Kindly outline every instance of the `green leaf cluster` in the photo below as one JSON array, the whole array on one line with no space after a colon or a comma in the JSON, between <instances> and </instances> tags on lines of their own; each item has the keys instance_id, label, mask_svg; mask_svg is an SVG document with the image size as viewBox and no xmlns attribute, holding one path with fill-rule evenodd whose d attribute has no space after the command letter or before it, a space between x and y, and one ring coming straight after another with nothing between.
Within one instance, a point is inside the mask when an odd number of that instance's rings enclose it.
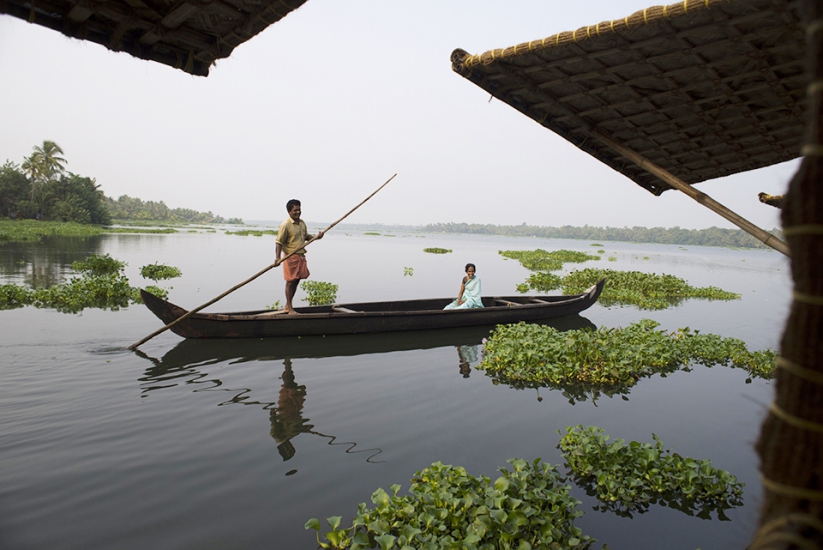
<instances>
[{"instance_id":1,"label":"green leaf cluster","mask_svg":"<svg viewBox=\"0 0 823 550\"><path fill-rule=\"evenodd\" d=\"M604 306L623 305L633 305L645 310L659 310L678 305L687 299L694 298L713 300L733 300L740 299L740 295L714 287L692 287L683 279L672 275L605 269L586 268L558 277L546 272L533 273L525 282L517 286L517 290L522 293L534 290L544 292L561 288L564 295L577 294L583 292L604 277L608 280L598 301Z\"/></svg>"},{"instance_id":2,"label":"green leaf cluster","mask_svg":"<svg viewBox=\"0 0 823 550\"><path fill-rule=\"evenodd\" d=\"M327 282L306 280L301 283L301 288L307 295L302 299L308 302L310 306L333 304L337 298L338 285Z\"/></svg>"},{"instance_id":3,"label":"green leaf cluster","mask_svg":"<svg viewBox=\"0 0 823 550\"><path fill-rule=\"evenodd\" d=\"M152 280L156 282L160 280L165 280L179 277L183 274L179 268L155 262L156 263L142 266L140 272L143 278Z\"/></svg>"},{"instance_id":4,"label":"green leaf cluster","mask_svg":"<svg viewBox=\"0 0 823 550\"><path fill-rule=\"evenodd\" d=\"M707 366L720 365L744 369L752 377L770 379L775 368L776 354L771 350L750 352L743 341L711 334L701 334L686 327L670 333L657 329L659 323L646 319L625 327L571 330L562 332L552 327L523 323L497 326L485 342L484 358L476 368L484 371L496 384L503 383L518 389L548 387L561 390L572 401L596 400L601 394L609 396L629 393L631 388L640 378L668 374L698 364Z\"/></svg>"},{"instance_id":5,"label":"green leaf cluster","mask_svg":"<svg viewBox=\"0 0 823 550\"><path fill-rule=\"evenodd\" d=\"M711 511L718 511L720 519L727 519L722 511L742 504L743 484L733 475L726 471L713 468L710 461L685 458L666 449L658 436L653 434L654 443L642 443L635 441L625 444L623 439L610 440L601 427L566 427L566 434L561 438L559 446L575 480L589 495L594 496L601 502L601 510L608 510L629 517L632 512L646 512L650 504L660 504L677 509L687 514L709 519Z\"/></svg>"},{"instance_id":6,"label":"green leaf cluster","mask_svg":"<svg viewBox=\"0 0 823 550\"><path fill-rule=\"evenodd\" d=\"M430 248L424 248L423 251L427 253L436 254L444 254L451 253L453 249L449 249L434 247Z\"/></svg>"},{"instance_id":7,"label":"green leaf cluster","mask_svg":"<svg viewBox=\"0 0 823 550\"><path fill-rule=\"evenodd\" d=\"M575 509L581 502L569 495L570 488L554 467L537 459L532 462L511 458L512 470L500 468L502 475L493 481L487 476L470 476L464 468L437 463L415 474L407 496L398 496L400 485L392 485L391 494L380 488L372 494L373 508L361 503L350 527L340 528L341 518L336 516L326 519L332 529L320 540L320 522L313 518L306 523L306 529L316 529L320 548L359 550L369 548L408 550L527 550L535 548L580 550L589 548L595 542L572 523L584 513Z\"/></svg>"},{"instance_id":8,"label":"green leaf cluster","mask_svg":"<svg viewBox=\"0 0 823 550\"><path fill-rule=\"evenodd\" d=\"M28 288L24 286L10 284L0 285L0 310L17 308L29 305L39 308L52 308L65 313L77 313L86 308L106 309L115 311L134 303L142 303L138 288L130 286L129 281L123 272L126 264L106 255L101 256L93 255L82 261L73 262L72 267L80 276L71 278L67 281L47 288ZM167 290L151 285L145 289L163 299L169 294ZM178 268L167 268L174 271Z\"/></svg>"},{"instance_id":9,"label":"green leaf cluster","mask_svg":"<svg viewBox=\"0 0 823 550\"><path fill-rule=\"evenodd\" d=\"M542 249L530 250L513 250L499 251L498 253L505 257L518 260L522 266L531 271L556 271L562 269L564 263L580 263L592 260L600 260L599 256L576 251L567 250L563 249L550 252Z\"/></svg>"}]
</instances>

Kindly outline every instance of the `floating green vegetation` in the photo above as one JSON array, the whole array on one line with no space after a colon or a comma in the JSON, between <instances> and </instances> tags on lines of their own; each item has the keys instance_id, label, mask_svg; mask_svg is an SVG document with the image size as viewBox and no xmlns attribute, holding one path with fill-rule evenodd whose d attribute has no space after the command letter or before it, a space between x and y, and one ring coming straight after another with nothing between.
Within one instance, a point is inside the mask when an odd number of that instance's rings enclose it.
<instances>
[{"instance_id":1,"label":"floating green vegetation","mask_svg":"<svg viewBox=\"0 0 823 550\"><path fill-rule=\"evenodd\" d=\"M709 519L712 511L717 511L719 519L728 520L724 513L727 509L742 505L743 484L733 475L726 471L713 468L710 461L685 458L666 449L658 436L653 434L654 443L641 443L633 441L626 445L622 439L611 440L602 428L591 426L584 428L579 425L575 427L566 427L566 433L561 439L559 446L577 484L601 502L599 510L615 512L619 515L631 517L631 512L645 513L651 504L658 504L679 510L689 515Z\"/></svg>"},{"instance_id":2,"label":"floating green vegetation","mask_svg":"<svg viewBox=\"0 0 823 550\"><path fill-rule=\"evenodd\" d=\"M513 250L499 251L498 253L505 257L518 260L522 266L531 271L554 271L562 269L564 263L580 263L592 260L600 260L599 256L576 251L567 250L563 249L550 252L542 249L530 250L532 251Z\"/></svg>"},{"instance_id":3,"label":"floating green vegetation","mask_svg":"<svg viewBox=\"0 0 823 550\"><path fill-rule=\"evenodd\" d=\"M605 245L598 243L593 243L589 245L593 247L602 247Z\"/></svg>"},{"instance_id":4,"label":"floating green vegetation","mask_svg":"<svg viewBox=\"0 0 823 550\"><path fill-rule=\"evenodd\" d=\"M594 402L600 396L627 395L638 380L658 374L662 376L681 370L691 370L691 365L700 364L708 367L719 365L743 369L748 373L747 384L754 377L770 379L775 368L776 354L771 350L749 352L743 341L683 328L670 333L657 329L660 323L645 319L625 327L572 330L561 332L553 327L523 323L497 326L485 342L484 358L476 368L492 378L494 384L502 383L518 389L548 387L561 390L571 403L590 399Z\"/></svg>"},{"instance_id":5,"label":"floating green vegetation","mask_svg":"<svg viewBox=\"0 0 823 550\"><path fill-rule=\"evenodd\" d=\"M264 235L270 235L277 236L278 232L277 230L239 230L237 231L225 231L225 235L249 236L253 236L260 237Z\"/></svg>"},{"instance_id":6,"label":"floating green vegetation","mask_svg":"<svg viewBox=\"0 0 823 550\"><path fill-rule=\"evenodd\" d=\"M364 232L363 235L377 236L381 236L381 233L377 232Z\"/></svg>"},{"instance_id":7,"label":"floating green vegetation","mask_svg":"<svg viewBox=\"0 0 823 550\"><path fill-rule=\"evenodd\" d=\"M599 254L605 254L605 250L601 249L596 252Z\"/></svg>"},{"instance_id":8,"label":"floating green vegetation","mask_svg":"<svg viewBox=\"0 0 823 550\"><path fill-rule=\"evenodd\" d=\"M611 262L617 261L617 257L615 256L611 256L606 259Z\"/></svg>"},{"instance_id":9,"label":"floating green vegetation","mask_svg":"<svg viewBox=\"0 0 823 550\"><path fill-rule=\"evenodd\" d=\"M312 306L332 304L336 301L336 297L338 289L338 285L326 282L318 281L306 280L301 283L300 287L307 295L302 299Z\"/></svg>"},{"instance_id":10,"label":"floating green vegetation","mask_svg":"<svg viewBox=\"0 0 823 550\"><path fill-rule=\"evenodd\" d=\"M141 267L140 273L143 278L152 280L156 282L160 280L164 280L179 277L183 274L179 268L156 263Z\"/></svg>"},{"instance_id":11,"label":"floating green vegetation","mask_svg":"<svg viewBox=\"0 0 823 550\"><path fill-rule=\"evenodd\" d=\"M423 251L427 253L436 254L444 254L451 253L453 249L449 249L433 247L431 248L424 248Z\"/></svg>"},{"instance_id":12,"label":"floating green vegetation","mask_svg":"<svg viewBox=\"0 0 823 550\"><path fill-rule=\"evenodd\" d=\"M317 541L321 548L358 550L368 548L422 549L426 550L455 549L479 550L550 548L577 550L589 549L595 541L573 525L574 520L584 514L576 508L581 502L568 494L570 489L555 467L536 459L531 463L524 460L511 459L512 471L500 468L502 475L494 481L485 476L476 477L468 474L464 467L445 465L439 462L415 474L407 496L398 496L400 485L391 486L391 494L380 488L371 495L372 509L361 503L350 527L340 528L341 516L327 518L331 530L320 539L320 522L314 517L304 527L317 530Z\"/></svg>"},{"instance_id":13,"label":"floating green vegetation","mask_svg":"<svg viewBox=\"0 0 823 550\"><path fill-rule=\"evenodd\" d=\"M678 305L687 299L694 298L713 300L733 300L740 299L740 295L714 287L692 287L683 279L671 275L604 269L587 268L582 270L574 271L563 277L558 277L547 272L534 273L516 287L517 291L523 293L533 290L545 292L561 288L565 296L583 292L604 277L607 281L598 303L607 307L615 305L636 305L639 309L652 310L659 310Z\"/></svg>"},{"instance_id":14,"label":"floating green vegetation","mask_svg":"<svg viewBox=\"0 0 823 550\"><path fill-rule=\"evenodd\" d=\"M122 271L126 264L106 255L100 256L91 256L82 261L73 262L72 267L81 276L72 278L68 281L51 287L31 289L20 285L0 285L0 309L12 309L32 305L38 308L52 308L65 313L75 313L87 308L105 309L115 311L134 303L142 303L138 288L129 285L129 280ZM146 290L164 299L168 294L167 290L151 285Z\"/></svg>"},{"instance_id":15,"label":"floating green vegetation","mask_svg":"<svg viewBox=\"0 0 823 550\"><path fill-rule=\"evenodd\" d=\"M140 234L171 234L178 233L178 230L171 228L157 228L153 229L147 228L139 228L119 227L115 228L111 227L107 227L101 231L105 233L117 233Z\"/></svg>"},{"instance_id":16,"label":"floating green vegetation","mask_svg":"<svg viewBox=\"0 0 823 550\"><path fill-rule=\"evenodd\" d=\"M101 234L103 230L99 226L69 222L60 222L27 220L0 220L0 242L8 241L21 242L39 242L43 237L56 236L92 236Z\"/></svg>"},{"instance_id":17,"label":"floating green vegetation","mask_svg":"<svg viewBox=\"0 0 823 550\"><path fill-rule=\"evenodd\" d=\"M413 268L411 267L404 267L404 276L413 276L414 272Z\"/></svg>"}]
</instances>

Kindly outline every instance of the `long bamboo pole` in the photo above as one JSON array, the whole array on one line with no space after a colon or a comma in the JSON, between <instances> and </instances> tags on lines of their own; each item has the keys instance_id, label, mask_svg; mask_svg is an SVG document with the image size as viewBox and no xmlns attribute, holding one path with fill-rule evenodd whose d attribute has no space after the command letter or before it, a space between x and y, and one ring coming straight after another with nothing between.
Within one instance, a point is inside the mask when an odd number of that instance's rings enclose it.
<instances>
[{"instance_id":1,"label":"long bamboo pole","mask_svg":"<svg viewBox=\"0 0 823 550\"><path fill-rule=\"evenodd\" d=\"M705 194L652 162L647 158L615 141L608 136L595 129L590 132L595 138L635 163L642 168L658 177L668 184L677 189L739 227L762 242L785 255L790 256L789 247L785 242L755 225Z\"/></svg>"},{"instance_id":2,"label":"long bamboo pole","mask_svg":"<svg viewBox=\"0 0 823 550\"><path fill-rule=\"evenodd\" d=\"M251 277L236 285L215 298L189 311L168 324L128 347L129 350L134 350L144 343L167 330L173 326L205 308L211 305L238 289L259 277L270 270L278 266L284 261L293 255L295 251L274 262ZM333 228L356 210L376 194L395 178L397 174L395 174L390 178L377 189L338 220L334 222L321 232L324 234ZM316 240L315 237L305 243L304 248Z\"/></svg>"}]
</instances>

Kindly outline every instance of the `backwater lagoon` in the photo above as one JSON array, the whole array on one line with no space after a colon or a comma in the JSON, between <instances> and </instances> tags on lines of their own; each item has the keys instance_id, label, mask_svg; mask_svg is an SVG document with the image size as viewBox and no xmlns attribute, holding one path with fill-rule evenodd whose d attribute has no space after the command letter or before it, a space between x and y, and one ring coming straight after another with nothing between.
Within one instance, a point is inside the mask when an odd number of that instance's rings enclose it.
<instances>
[{"instance_id":1,"label":"backwater lagoon","mask_svg":"<svg viewBox=\"0 0 823 550\"><path fill-rule=\"evenodd\" d=\"M566 472L558 442L566 426L599 426L613 438L651 443L655 433L670 450L729 471L745 484L742 505L703 517L656 504L630 517L599 509L597 500L569 481L584 513L574 524L612 550L745 548L756 529L762 490L753 446L774 391L773 383L721 365L641 379L626 395L574 401L550 388L519 390L498 383L475 368L483 354L482 341L492 327L392 334L278 339L186 341L168 331L130 352L125 348L163 325L141 304L118 311L87 309L76 315L29 307L0 312L0 547L6 549L315 549L315 532L303 529L308 519L340 515L345 525L376 489L400 484L404 493L415 473L437 462L465 467L470 475L497 477L509 458L542 459ZM597 304L579 316L550 321L558 330L626 326L641 319L652 319L669 332L683 327L743 340L750 350L777 349L791 298L789 263L780 253L764 250L427 233L338 227L307 249L311 279L337 284L338 303L456 296L467 262L475 263L485 295L510 295L531 273L499 250L605 250L600 260L566 265L561 273L589 267L676 275L694 286L715 286L741 295L734 301L690 300L658 312ZM125 271L134 287L153 284L140 278L139 267L156 262L181 268L182 277L159 283L169 289L169 300L188 309L200 306L273 262L274 236L239 236L197 229L166 235L115 234L86 238L49 238L40 243L0 243L0 283L49 285L72 276L71 262L102 253L128 263ZM284 282L278 268L209 307L206 311L250 311L283 302ZM424 248L444 248L449 254L427 254ZM295 306L306 305L299 290ZM323 227L309 222L310 233Z\"/></svg>"}]
</instances>

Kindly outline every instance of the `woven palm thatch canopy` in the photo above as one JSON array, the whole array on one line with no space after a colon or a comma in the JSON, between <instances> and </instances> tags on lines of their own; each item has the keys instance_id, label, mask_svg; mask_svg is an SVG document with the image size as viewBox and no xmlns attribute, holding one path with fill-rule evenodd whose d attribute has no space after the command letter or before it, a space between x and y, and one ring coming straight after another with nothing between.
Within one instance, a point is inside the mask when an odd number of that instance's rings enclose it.
<instances>
[{"instance_id":1,"label":"woven palm thatch canopy","mask_svg":"<svg viewBox=\"0 0 823 550\"><path fill-rule=\"evenodd\" d=\"M234 49L304 4L306 0L70 0L0 0L0 13L8 14L61 32L68 36L101 44L113 51L123 51L139 58L159 62L198 76L208 76L209 70L217 59L228 57Z\"/></svg>"},{"instance_id":2,"label":"woven palm thatch canopy","mask_svg":"<svg viewBox=\"0 0 823 550\"><path fill-rule=\"evenodd\" d=\"M671 5L651 7L619 20L615 20L472 56L459 48L452 53L453 70L658 196L671 185L610 146L614 141L689 184L725 176L790 160L799 156L805 116L805 35L799 18L800 0L688 0Z\"/></svg>"}]
</instances>

